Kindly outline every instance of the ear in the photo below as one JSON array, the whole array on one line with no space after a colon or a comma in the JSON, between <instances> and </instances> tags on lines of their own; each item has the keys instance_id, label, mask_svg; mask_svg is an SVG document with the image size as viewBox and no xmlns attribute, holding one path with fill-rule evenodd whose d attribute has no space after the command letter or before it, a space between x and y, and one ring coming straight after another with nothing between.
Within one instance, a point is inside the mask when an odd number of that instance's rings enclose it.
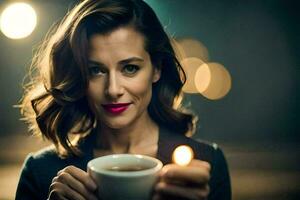
<instances>
[{"instance_id":1,"label":"ear","mask_svg":"<svg viewBox=\"0 0 300 200\"><path fill-rule=\"evenodd\" d=\"M161 70L159 69L154 67L153 75L152 79L152 83L155 83L156 82L160 79L161 75Z\"/></svg>"}]
</instances>

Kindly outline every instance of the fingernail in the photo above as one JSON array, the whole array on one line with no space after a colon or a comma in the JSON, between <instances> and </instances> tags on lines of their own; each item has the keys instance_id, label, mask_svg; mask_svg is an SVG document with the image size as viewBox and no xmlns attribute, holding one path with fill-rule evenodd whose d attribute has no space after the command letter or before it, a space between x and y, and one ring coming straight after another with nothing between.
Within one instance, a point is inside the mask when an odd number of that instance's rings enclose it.
<instances>
[{"instance_id":1,"label":"fingernail","mask_svg":"<svg viewBox=\"0 0 300 200\"><path fill-rule=\"evenodd\" d=\"M158 192L160 192L162 189L163 191L163 189L165 185L165 183L161 182L157 184L156 183L154 190Z\"/></svg>"},{"instance_id":2,"label":"fingernail","mask_svg":"<svg viewBox=\"0 0 300 200\"><path fill-rule=\"evenodd\" d=\"M93 191L97 189L97 186L95 182L91 181L90 184L91 188Z\"/></svg>"}]
</instances>

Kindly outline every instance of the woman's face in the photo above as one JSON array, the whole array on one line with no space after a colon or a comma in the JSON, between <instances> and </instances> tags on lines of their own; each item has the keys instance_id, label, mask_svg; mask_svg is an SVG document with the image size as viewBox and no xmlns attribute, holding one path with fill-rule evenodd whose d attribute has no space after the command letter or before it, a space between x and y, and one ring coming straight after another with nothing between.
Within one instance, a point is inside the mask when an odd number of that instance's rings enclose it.
<instances>
[{"instance_id":1,"label":"woman's face","mask_svg":"<svg viewBox=\"0 0 300 200\"><path fill-rule=\"evenodd\" d=\"M144 39L142 35L130 27L122 27L108 34L103 35L97 34L92 36L90 40L89 65L89 81L88 94L89 104L101 124L114 129L119 129L135 123L140 120L146 120L149 116L147 110L152 94L152 84L160 79L160 72L152 66L149 53L144 48Z\"/></svg>"}]
</instances>

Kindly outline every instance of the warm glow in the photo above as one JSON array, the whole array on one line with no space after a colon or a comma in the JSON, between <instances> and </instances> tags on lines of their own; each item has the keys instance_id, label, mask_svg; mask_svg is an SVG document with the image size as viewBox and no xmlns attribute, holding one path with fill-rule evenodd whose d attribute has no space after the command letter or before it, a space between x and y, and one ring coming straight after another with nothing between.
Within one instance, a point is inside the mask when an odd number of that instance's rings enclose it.
<instances>
[{"instance_id":1,"label":"warm glow","mask_svg":"<svg viewBox=\"0 0 300 200\"><path fill-rule=\"evenodd\" d=\"M207 64L202 64L197 70L194 75L195 75L194 81L195 81L194 83L197 90L197 92L202 93L207 89L210 83L211 77L211 75L209 67ZM197 73L197 77L196 75Z\"/></svg>"},{"instance_id":2,"label":"warm glow","mask_svg":"<svg viewBox=\"0 0 300 200\"><path fill-rule=\"evenodd\" d=\"M176 56L179 61L182 61L186 56L184 50L178 42L178 41L172 38L171 40L171 44L175 52Z\"/></svg>"},{"instance_id":3,"label":"warm glow","mask_svg":"<svg viewBox=\"0 0 300 200\"><path fill-rule=\"evenodd\" d=\"M223 97L230 91L231 87L231 78L230 74L223 65L222 65L218 63L205 63L200 66L195 74L195 84L198 91L200 93L207 98L213 100L219 99Z\"/></svg>"},{"instance_id":4,"label":"warm glow","mask_svg":"<svg viewBox=\"0 0 300 200\"><path fill-rule=\"evenodd\" d=\"M196 81L195 79L195 75L198 69L204 62L198 58L194 57L190 57L192 58L188 58L184 59L180 62L186 74L186 78L187 78L186 82L183 87L183 91L186 93L198 93L198 91L195 84L198 84L199 81L203 81L201 79Z\"/></svg>"},{"instance_id":5,"label":"warm glow","mask_svg":"<svg viewBox=\"0 0 300 200\"><path fill-rule=\"evenodd\" d=\"M174 163L175 163L181 166L186 166L190 163L194 156L194 155L193 151L191 147L185 145L181 145L174 150L172 158Z\"/></svg>"},{"instance_id":6,"label":"warm glow","mask_svg":"<svg viewBox=\"0 0 300 200\"><path fill-rule=\"evenodd\" d=\"M178 44L179 48L178 49L185 59L186 58L191 57L195 57L200 59L205 62L208 62L209 58L209 56L207 48L199 41L194 39L189 38L186 38L178 40Z\"/></svg>"},{"instance_id":7,"label":"warm glow","mask_svg":"<svg viewBox=\"0 0 300 200\"><path fill-rule=\"evenodd\" d=\"M23 3L14 3L7 7L3 12L1 16L0 23L0 27L3 34L9 38L14 39L19 39L24 38L31 34L33 31L35 27L37 22L37 18L36 14L34 10L29 4Z\"/></svg>"}]
</instances>

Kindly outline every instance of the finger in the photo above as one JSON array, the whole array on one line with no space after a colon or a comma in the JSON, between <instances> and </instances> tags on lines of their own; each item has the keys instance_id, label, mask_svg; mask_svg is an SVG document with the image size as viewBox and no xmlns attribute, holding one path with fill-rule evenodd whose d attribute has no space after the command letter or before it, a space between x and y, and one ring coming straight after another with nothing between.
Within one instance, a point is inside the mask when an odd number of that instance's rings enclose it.
<instances>
[{"instance_id":1,"label":"finger","mask_svg":"<svg viewBox=\"0 0 300 200\"><path fill-rule=\"evenodd\" d=\"M51 184L50 187L49 199L64 199L81 200L85 200L85 199L82 195L75 191L70 188L66 185L62 183L59 182L55 182Z\"/></svg>"},{"instance_id":2,"label":"finger","mask_svg":"<svg viewBox=\"0 0 300 200\"><path fill-rule=\"evenodd\" d=\"M163 167L160 173L160 177L165 181L167 182L174 181L184 182L196 184L201 184L206 183L208 182L210 178L210 174L207 168L203 167L187 166L179 166L175 164L168 164Z\"/></svg>"},{"instance_id":3,"label":"finger","mask_svg":"<svg viewBox=\"0 0 300 200\"><path fill-rule=\"evenodd\" d=\"M56 180L62 183L64 183L66 184L72 189L79 193L87 199L97 200L96 196L90 191L79 181L70 174L64 171L62 172L60 172Z\"/></svg>"},{"instance_id":4,"label":"finger","mask_svg":"<svg viewBox=\"0 0 300 200\"><path fill-rule=\"evenodd\" d=\"M207 169L209 171L211 170L211 166L209 162L204 161L196 159L193 159L189 164L189 166L198 167L203 167Z\"/></svg>"},{"instance_id":5,"label":"finger","mask_svg":"<svg viewBox=\"0 0 300 200\"><path fill-rule=\"evenodd\" d=\"M59 191L61 190L55 189L51 189L48 196L47 200L68 200L66 197L62 196L62 192Z\"/></svg>"},{"instance_id":6,"label":"finger","mask_svg":"<svg viewBox=\"0 0 300 200\"><path fill-rule=\"evenodd\" d=\"M209 192L209 187L207 184L205 187L199 188L189 187L185 187L174 185L168 184L164 182L160 182L155 186L155 190L157 193L171 197L175 199L184 198L182 199L197 200L204 199L208 196Z\"/></svg>"},{"instance_id":7,"label":"finger","mask_svg":"<svg viewBox=\"0 0 300 200\"><path fill-rule=\"evenodd\" d=\"M51 192L53 193L50 193L48 198L46 199L49 200L68 200L68 199L64 197L57 194L57 193Z\"/></svg>"},{"instance_id":8,"label":"finger","mask_svg":"<svg viewBox=\"0 0 300 200\"><path fill-rule=\"evenodd\" d=\"M95 191L97 189L97 185L96 184L93 180L88 174L88 173L74 166L69 166L58 172L58 174L64 171L70 174L75 178L81 182L82 183L83 183L86 188L92 191Z\"/></svg>"}]
</instances>

